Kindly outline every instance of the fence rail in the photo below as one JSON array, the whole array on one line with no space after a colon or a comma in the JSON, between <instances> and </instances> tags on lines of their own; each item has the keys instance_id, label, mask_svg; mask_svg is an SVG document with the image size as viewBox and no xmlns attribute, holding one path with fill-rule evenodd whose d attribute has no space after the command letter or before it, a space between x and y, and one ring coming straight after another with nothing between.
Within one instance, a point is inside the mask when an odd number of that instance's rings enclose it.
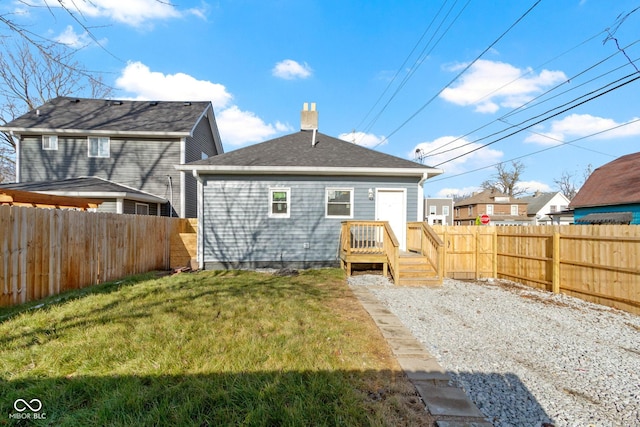
<instances>
[{"instance_id":1,"label":"fence rail","mask_svg":"<svg viewBox=\"0 0 640 427\"><path fill-rule=\"evenodd\" d=\"M0 206L0 306L16 305L75 289L157 269L169 268L171 236L180 232L183 220L175 218L79 212L62 210L4 206Z\"/></svg>"},{"instance_id":2,"label":"fence rail","mask_svg":"<svg viewBox=\"0 0 640 427\"><path fill-rule=\"evenodd\" d=\"M432 226L444 242L445 262L445 276L455 278L472 278L495 277L517 281L530 286L555 292L560 292L593 302L640 314L640 227L631 225L570 225L566 226L514 226L506 227L484 226Z\"/></svg>"}]
</instances>

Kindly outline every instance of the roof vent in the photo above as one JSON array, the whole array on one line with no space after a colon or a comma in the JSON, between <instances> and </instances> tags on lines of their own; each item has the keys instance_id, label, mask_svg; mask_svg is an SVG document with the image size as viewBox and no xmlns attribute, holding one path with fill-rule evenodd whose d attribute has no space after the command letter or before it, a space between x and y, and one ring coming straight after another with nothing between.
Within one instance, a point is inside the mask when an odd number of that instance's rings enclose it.
<instances>
[{"instance_id":1,"label":"roof vent","mask_svg":"<svg viewBox=\"0 0 640 427\"><path fill-rule=\"evenodd\" d=\"M123 103L123 101L112 101L111 105L122 105Z\"/></svg>"},{"instance_id":2,"label":"roof vent","mask_svg":"<svg viewBox=\"0 0 640 427\"><path fill-rule=\"evenodd\" d=\"M183 105L186 106L190 106L193 104L190 102L184 102Z\"/></svg>"},{"instance_id":3,"label":"roof vent","mask_svg":"<svg viewBox=\"0 0 640 427\"><path fill-rule=\"evenodd\" d=\"M151 101L150 104L151 106L155 106L158 105L158 101Z\"/></svg>"}]
</instances>

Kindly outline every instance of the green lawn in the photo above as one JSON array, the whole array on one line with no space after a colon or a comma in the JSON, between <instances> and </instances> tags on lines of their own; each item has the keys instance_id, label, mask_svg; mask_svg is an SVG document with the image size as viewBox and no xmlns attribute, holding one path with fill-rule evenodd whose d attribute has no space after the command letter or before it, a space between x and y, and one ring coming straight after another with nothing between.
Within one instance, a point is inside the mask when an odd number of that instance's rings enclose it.
<instances>
[{"instance_id":1,"label":"green lawn","mask_svg":"<svg viewBox=\"0 0 640 427\"><path fill-rule=\"evenodd\" d=\"M423 425L430 422L412 386L406 381L376 327L349 290L340 269L308 270L295 277L281 277L255 272L202 272L161 277L150 274L77 291L21 307L0 309L0 425L147 425L151 426L178 425L212 426L227 425L270 426L344 425ZM42 401L39 413L45 420L18 420L14 403L17 399Z\"/></svg>"}]
</instances>

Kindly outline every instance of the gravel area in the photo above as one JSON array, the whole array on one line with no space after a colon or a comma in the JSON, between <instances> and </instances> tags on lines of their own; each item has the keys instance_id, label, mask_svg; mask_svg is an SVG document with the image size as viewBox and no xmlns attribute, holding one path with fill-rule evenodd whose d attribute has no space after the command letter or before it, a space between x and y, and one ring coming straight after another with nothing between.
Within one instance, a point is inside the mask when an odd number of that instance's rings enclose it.
<instances>
[{"instance_id":1,"label":"gravel area","mask_svg":"<svg viewBox=\"0 0 640 427\"><path fill-rule=\"evenodd\" d=\"M458 386L462 387L491 423L497 426L582 426L640 426L640 317L563 295L556 295L511 282L499 280L469 282L446 279L441 288L397 288L382 276L372 275L350 276L349 283L353 286L365 286L391 310L447 371Z\"/></svg>"}]
</instances>

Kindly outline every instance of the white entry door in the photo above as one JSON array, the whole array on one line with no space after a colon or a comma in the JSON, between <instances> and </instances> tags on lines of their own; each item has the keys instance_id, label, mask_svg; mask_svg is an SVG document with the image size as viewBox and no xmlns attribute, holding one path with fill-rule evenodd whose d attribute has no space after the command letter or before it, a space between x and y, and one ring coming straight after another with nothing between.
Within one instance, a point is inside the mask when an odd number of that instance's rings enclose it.
<instances>
[{"instance_id":1,"label":"white entry door","mask_svg":"<svg viewBox=\"0 0 640 427\"><path fill-rule=\"evenodd\" d=\"M388 221L399 242L401 250L406 250L406 191L403 189L396 190L392 189L376 189L376 220L381 221Z\"/></svg>"}]
</instances>

